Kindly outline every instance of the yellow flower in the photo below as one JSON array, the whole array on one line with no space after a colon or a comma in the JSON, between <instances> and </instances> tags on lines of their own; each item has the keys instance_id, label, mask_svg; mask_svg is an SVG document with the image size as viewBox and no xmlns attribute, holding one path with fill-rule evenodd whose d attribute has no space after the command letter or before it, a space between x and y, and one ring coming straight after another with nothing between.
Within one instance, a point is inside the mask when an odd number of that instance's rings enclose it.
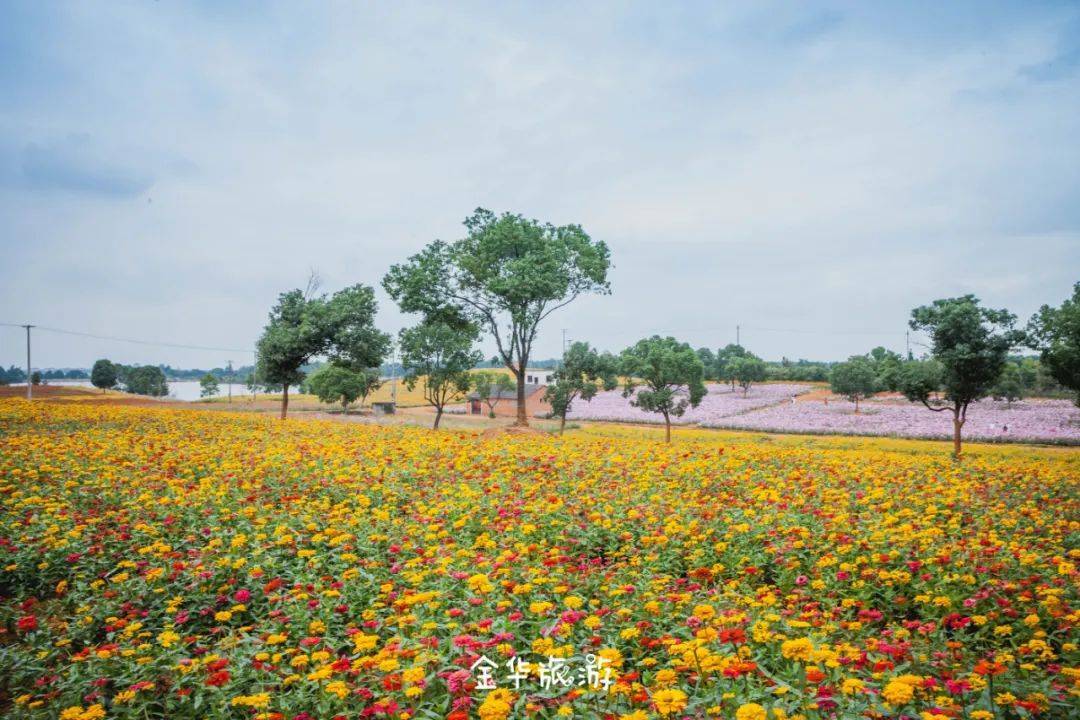
<instances>
[{"instance_id":1,"label":"yellow flower","mask_svg":"<svg viewBox=\"0 0 1080 720\"><path fill-rule=\"evenodd\" d=\"M882 691L882 695L889 704L895 706L903 705L911 701L914 695L914 690L911 685L900 680L891 680Z\"/></svg>"},{"instance_id":2,"label":"yellow flower","mask_svg":"<svg viewBox=\"0 0 1080 720\"><path fill-rule=\"evenodd\" d=\"M220 622L226 622L230 620L233 614L229 611L219 611L215 613L215 621Z\"/></svg>"},{"instance_id":3,"label":"yellow flower","mask_svg":"<svg viewBox=\"0 0 1080 720\"><path fill-rule=\"evenodd\" d=\"M668 669L662 669L656 673L654 680L655 686L662 688L669 687L675 684L677 678L677 674L674 670Z\"/></svg>"},{"instance_id":4,"label":"yellow flower","mask_svg":"<svg viewBox=\"0 0 1080 720\"><path fill-rule=\"evenodd\" d=\"M747 703L740 706L736 712L736 720L767 720L767 712L764 707L756 703Z\"/></svg>"},{"instance_id":5,"label":"yellow flower","mask_svg":"<svg viewBox=\"0 0 1080 720\"><path fill-rule=\"evenodd\" d=\"M474 574L468 578L467 583L468 588L473 591L479 593L484 593L491 592L494 586L491 583L486 575L482 574Z\"/></svg>"},{"instance_id":6,"label":"yellow flower","mask_svg":"<svg viewBox=\"0 0 1080 720\"><path fill-rule=\"evenodd\" d=\"M687 704L687 695L679 689L662 689L653 694L652 698L658 712L663 715L667 715L679 712L685 708Z\"/></svg>"},{"instance_id":7,"label":"yellow flower","mask_svg":"<svg viewBox=\"0 0 1080 720\"><path fill-rule=\"evenodd\" d=\"M327 684L324 689L328 693L336 695L340 699L344 699L349 693L349 689L345 682L338 680L339 681L334 681Z\"/></svg>"},{"instance_id":8,"label":"yellow flower","mask_svg":"<svg viewBox=\"0 0 1080 720\"><path fill-rule=\"evenodd\" d=\"M136 692L131 690L127 690L117 693L113 698L113 704L116 705L128 702L136 696Z\"/></svg>"},{"instance_id":9,"label":"yellow flower","mask_svg":"<svg viewBox=\"0 0 1080 720\"><path fill-rule=\"evenodd\" d=\"M714 607L710 605L699 604L694 607L693 612L693 616L701 620L708 621L716 616L716 611Z\"/></svg>"},{"instance_id":10,"label":"yellow flower","mask_svg":"<svg viewBox=\"0 0 1080 720\"><path fill-rule=\"evenodd\" d=\"M642 710L638 710L631 713L627 714L620 715L618 720L648 720L648 714Z\"/></svg>"},{"instance_id":11,"label":"yellow flower","mask_svg":"<svg viewBox=\"0 0 1080 720\"><path fill-rule=\"evenodd\" d=\"M366 652L375 648L378 642L378 636L374 635L369 635L361 633L357 633L353 636L354 648L356 652Z\"/></svg>"},{"instance_id":12,"label":"yellow flower","mask_svg":"<svg viewBox=\"0 0 1080 720\"><path fill-rule=\"evenodd\" d=\"M854 695L862 692L864 685L863 681L855 678L845 678L841 684L841 690L844 695Z\"/></svg>"},{"instance_id":13,"label":"yellow flower","mask_svg":"<svg viewBox=\"0 0 1080 720\"><path fill-rule=\"evenodd\" d=\"M106 712L101 704L95 704L90 706L80 715L79 720L100 720L106 716Z\"/></svg>"},{"instance_id":14,"label":"yellow flower","mask_svg":"<svg viewBox=\"0 0 1080 720\"><path fill-rule=\"evenodd\" d=\"M509 714L511 709L510 704L496 697L489 695L478 708L478 714L482 720L505 720Z\"/></svg>"},{"instance_id":15,"label":"yellow flower","mask_svg":"<svg viewBox=\"0 0 1080 720\"><path fill-rule=\"evenodd\" d=\"M814 650L813 642L808 638L801 638L797 639L784 641L781 646L781 652L784 658L802 661L809 660Z\"/></svg>"},{"instance_id":16,"label":"yellow flower","mask_svg":"<svg viewBox=\"0 0 1080 720\"><path fill-rule=\"evenodd\" d=\"M270 697L269 693L256 693L258 694L243 696L237 696L231 699L232 706L240 706L249 707L257 709L266 709L270 703Z\"/></svg>"},{"instance_id":17,"label":"yellow flower","mask_svg":"<svg viewBox=\"0 0 1080 720\"><path fill-rule=\"evenodd\" d=\"M159 634L157 638L158 642L162 647L167 648L171 647L174 643L180 639L180 635L170 630L165 630Z\"/></svg>"}]
</instances>

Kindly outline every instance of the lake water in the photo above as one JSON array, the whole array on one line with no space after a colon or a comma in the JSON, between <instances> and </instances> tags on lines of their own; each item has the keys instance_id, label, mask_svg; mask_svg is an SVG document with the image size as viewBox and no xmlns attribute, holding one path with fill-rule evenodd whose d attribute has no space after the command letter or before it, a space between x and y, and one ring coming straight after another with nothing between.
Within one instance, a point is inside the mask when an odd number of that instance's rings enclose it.
<instances>
[{"instance_id":1,"label":"lake water","mask_svg":"<svg viewBox=\"0 0 1080 720\"><path fill-rule=\"evenodd\" d=\"M199 400L201 396L201 384L197 381L168 381L169 397L177 400L190 401ZM93 387L89 380L50 380L49 385ZM232 394L234 398L240 396L249 395L246 387L241 383L233 383L232 388ZM217 396L223 397L228 395L228 385L221 382Z\"/></svg>"}]
</instances>

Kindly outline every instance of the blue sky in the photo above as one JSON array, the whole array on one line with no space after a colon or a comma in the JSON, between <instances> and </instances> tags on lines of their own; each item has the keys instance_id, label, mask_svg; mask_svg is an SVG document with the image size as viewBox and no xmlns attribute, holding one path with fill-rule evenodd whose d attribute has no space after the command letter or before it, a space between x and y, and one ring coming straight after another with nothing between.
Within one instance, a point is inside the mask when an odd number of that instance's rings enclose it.
<instances>
[{"instance_id":1,"label":"blue sky","mask_svg":"<svg viewBox=\"0 0 1080 720\"><path fill-rule=\"evenodd\" d=\"M441 4L182 2L37 3L0 0L0 254L6 268L0 290L0 319L109 335L230 348L251 348L279 291L301 285L314 267L330 291L358 281L377 286L386 269L435 238L456 239L464 217L477 206L577 224L612 246L613 295L584 300L550 320L536 347L540 358L559 353L562 334L615 350L656 331L714 348L732 341L738 323L746 346L766 357L842 358L881 343L901 349L909 309L938 297L969 293L1026 317L1040 305L1062 301L1080 274L1080 3L1069 3L637 3ZM39 333L35 366L87 366L97 357L190 366L221 365L228 354L133 345ZM22 334L0 327L0 363L22 363ZM392 332L408 322L380 291L382 327Z\"/></svg>"}]
</instances>

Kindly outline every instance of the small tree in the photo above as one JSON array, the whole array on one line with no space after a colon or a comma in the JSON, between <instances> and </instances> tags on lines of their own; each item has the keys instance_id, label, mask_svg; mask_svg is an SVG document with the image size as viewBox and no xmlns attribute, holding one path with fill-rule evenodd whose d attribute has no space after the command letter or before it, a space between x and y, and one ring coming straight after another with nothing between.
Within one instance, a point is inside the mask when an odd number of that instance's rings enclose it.
<instances>
[{"instance_id":1,"label":"small tree","mask_svg":"<svg viewBox=\"0 0 1080 720\"><path fill-rule=\"evenodd\" d=\"M1010 404L1023 398L1025 393L1023 379L1018 364L1008 361L997 381L991 389L990 394L995 400L1004 401Z\"/></svg>"},{"instance_id":2,"label":"small tree","mask_svg":"<svg viewBox=\"0 0 1080 720\"><path fill-rule=\"evenodd\" d=\"M502 372L485 371L473 373L472 386L478 397L488 408L488 414L490 418L495 418L495 408L501 399L514 388L513 378Z\"/></svg>"},{"instance_id":3,"label":"small tree","mask_svg":"<svg viewBox=\"0 0 1080 720\"><path fill-rule=\"evenodd\" d=\"M617 387L618 362L609 352L601 354L584 342L574 342L564 355L562 363L553 374L553 383L548 385L545 389L544 399L552 406L553 414L560 419L560 436L564 431L567 416L575 399L581 399L589 403L600 389L613 390Z\"/></svg>"},{"instance_id":4,"label":"small tree","mask_svg":"<svg viewBox=\"0 0 1080 720\"><path fill-rule=\"evenodd\" d=\"M734 358L729 364L729 372L731 376L742 388L745 397L753 383L764 381L767 377L767 370L765 362L750 353L743 356Z\"/></svg>"},{"instance_id":5,"label":"small tree","mask_svg":"<svg viewBox=\"0 0 1080 720\"><path fill-rule=\"evenodd\" d=\"M1075 402L1080 407L1080 281L1074 285L1072 297L1065 300L1059 308L1053 308L1045 304L1029 322L1029 332L1032 347L1041 351L1040 360L1057 382L1075 393Z\"/></svg>"},{"instance_id":6,"label":"small tree","mask_svg":"<svg viewBox=\"0 0 1080 720\"><path fill-rule=\"evenodd\" d=\"M832 368L829 378L830 385L833 392L844 397L855 404L855 414L859 413L859 401L871 397L878 391L878 378L872 362L866 356L852 356L848 361L838 364Z\"/></svg>"},{"instance_id":7,"label":"small tree","mask_svg":"<svg viewBox=\"0 0 1080 720\"><path fill-rule=\"evenodd\" d=\"M478 209L464 221L468 236L451 244L436 240L404 264L392 266L382 285L404 312L422 313L426 321L435 321L457 326L474 325L492 334L501 361L515 375L517 391L517 425L528 426L525 398L526 371L540 323L552 313L588 293L609 293L608 273L611 254L603 241L595 241L578 225L555 226L508 213L497 215L485 209Z\"/></svg>"},{"instance_id":8,"label":"small tree","mask_svg":"<svg viewBox=\"0 0 1080 720\"><path fill-rule=\"evenodd\" d=\"M954 456L959 459L961 452L961 434L969 405L988 395L1004 368L1010 349L1024 340L1024 334L1013 329L1016 317L1005 310L983 308L972 294L957 298L941 299L912 311L911 329L927 331L931 338L931 357L936 362L932 369L922 363L913 366L909 361L900 375L900 390L910 400L920 402L933 412L952 412ZM936 391L940 391L944 398L931 398Z\"/></svg>"},{"instance_id":9,"label":"small tree","mask_svg":"<svg viewBox=\"0 0 1080 720\"><path fill-rule=\"evenodd\" d=\"M200 379L200 397L204 398L217 395L219 391L219 384L217 379L212 373L208 372Z\"/></svg>"},{"instance_id":10,"label":"small tree","mask_svg":"<svg viewBox=\"0 0 1080 720\"><path fill-rule=\"evenodd\" d=\"M402 364L405 372L404 383L412 391L418 383L423 383L423 393L426 401L436 409L436 415L433 427L438 429L446 405L463 399L470 387L471 379L470 371L482 358L481 352L471 349L479 333L473 325L455 325L433 320L402 330L399 335L399 344Z\"/></svg>"},{"instance_id":11,"label":"small tree","mask_svg":"<svg viewBox=\"0 0 1080 720\"><path fill-rule=\"evenodd\" d=\"M116 366L112 362L107 359L99 359L94 364L91 371L91 381L92 385L103 390L103 392L116 386L118 379L118 371Z\"/></svg>"},{"instance_id":12,"label":"small tree","mask_svg":"<svg viewBox=\"0 0 1080 720\"><path fill-rule=\"evenodd\" d=\"M729 384L732 391L734 391L736 380L734 373L734 360L745 357L749 354L741 345L733 344L729 344L716 352L714 363L715 362L714 376L718 381Z\"/></svg>"},{"instance_id":13,"label":"small tree","mask_svg":"<svg viewBox=\"0 0 1080 720\"><path fill-rule=\"evenodd\" d=\"M36 370L31 373L31 385L38 386L42 384L42 373Z\"/></svg>"},{"instance_id":14,"label":"small tree","mask_svg":"<svg viewBox=\"0 0 1080 720\"><path fill-rule=\"evenodd\" d=\"M623 397L633 397L630 404L645 411L659 413L664 417L666 441L671 442L671 416L681 417L688 407L697 407L707 393L703 380L704 369L698 355L688 344L679 342L671 337L664 338L654 336L641 340L633 346L624 350L620 357L621 372L625 377ZM642 381L644 387L635 394L637 378Z\"/></svg>"},{"instance_id":15,"label":"small tree","mask_svg":"<svg viewBox=\"0 0 1080 720\"><path fill-rule=\"evenodd\" d=\"M311 374L307 381L310 391L318 397L320 401L327 404L340 402L344 413L348 413L348 405L360 399L362 405L367 396L381 385L378 373L368 369L357 371L331 363L323 366Z\"/></svg>"}]
</instances>

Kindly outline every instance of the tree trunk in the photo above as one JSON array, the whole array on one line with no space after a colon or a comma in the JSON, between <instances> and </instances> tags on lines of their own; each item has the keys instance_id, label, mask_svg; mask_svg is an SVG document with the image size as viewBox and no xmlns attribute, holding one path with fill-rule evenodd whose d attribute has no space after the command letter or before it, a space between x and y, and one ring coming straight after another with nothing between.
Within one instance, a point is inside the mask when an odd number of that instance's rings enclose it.
<instances>
[{"instance_id":1,"label":"tree trunk","mask_svg":"<svg viewBox=\"0 0 1080 720\"><path fill-rule=\"evenodd\" d=\"M566 422L566 416L565 414L561 416L560 421L559 435L561 436L563 434Z\"/></svg>"},{"instance_id":2,"label":"tree trunk","mask_svg":"<svg viewBox=\"0 0 1080 720\"><path fill-rule=\"evenodd\" d=\"M954 445L953 456L958 459L961 457L961 430L964 422L959 415L959 409L955 409L953 420L954 424L953 447Z\"/></svg>"},{"instance_id":3,"label":"tree trunk","mask_svg":"<svg viewBox=\"0 0 1080 720\"><path fill-rule=\"evenodd\" d=\"M286 419L289 398L288 394L289 388L288 384L283 384L283 392L281 410L280 417L281 421Z\"/></svg>"},{"instance_id":4,"label":"tree trunk","mask_svg":"<svg viewBox=\"0 0 1080 720\"><path fill-rule=\"evenodd\" d=\"M855 414L859 414L859 399L860 398L856 397L855 402Z\"/></svg>"},{"instance_id":5,"label":"tree trunk","mask_svg":"<svg viewBox=\"0 0 1080 720\"><path fill-rule=\"evenodd\" d=\"M525 372L523 367L519 370L515 370L517 385L517 411L514 426L526 427L529 425L526 407L525 390Z\"/></svg>"},{"instance_id":6,"label":"tree trunk","mask_svg":"<svg viewBox=\"0 0 1080 720\"><path fill-rule=\"evenodd\" d=\"M441 419L443 412L443 408L440 406L436 406L436 414L434 422L433 429L438 429L440 424Z\"/></svg>"},{"instance_id":7,"label":"tree trunk","mask_svg":"<svg viewBox=\"0 0 1080 720\"><path fill-rule=\"evenodd\" d=\"M668 413L664 413L665 425L665 436L666 442L670 443L671 439L671 426L670 419Z\"/></svg>"}]
</instances>

